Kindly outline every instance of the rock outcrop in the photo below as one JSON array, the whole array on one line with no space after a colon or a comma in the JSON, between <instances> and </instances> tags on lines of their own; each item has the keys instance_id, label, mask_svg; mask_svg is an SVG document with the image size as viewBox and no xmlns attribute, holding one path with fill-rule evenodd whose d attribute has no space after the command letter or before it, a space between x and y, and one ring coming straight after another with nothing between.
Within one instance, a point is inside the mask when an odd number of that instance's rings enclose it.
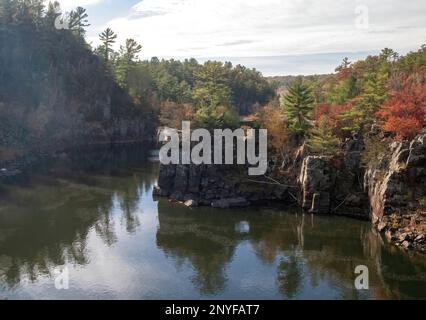
<instances>
[{"instance_id":1,"label":"rock outcrop","mask_svg":"<svg viewBox=\"0 0 426 320\"><path fill-rule=\"evenodd\" d=\"M364 219L371 219L375 226L392 242L402 247L426 251L426 133L409 142L394 142L389 145L390 151L383 153L374 166L366 170L362 168L361 158L364 147L364 142L356 137L346 140L342 147L343 152L332 157L320 156L304 156L298 166L293 165L287 183L280 183L275 179L266 177L254 179L247 175L247 170L244 166L184 165L162 165L160 170L159 185L155 191L155 195L168 197L175 201L179 201L190 207L199 206L211 206L217 208L228 208L246 206L268 200L279 200L283 205L298 202L305 211L317 214L333 214L351 216ZM295 178L295 173L300 171L299 177Z\"/></svg>"},{"instance_id":2,"label":"rock outcrop","mask_svg":"<svg viewBox=\"0 0 426 320\"><path fill-rule=\"evenodd\" d=\"M368 197L363 188L362 182L361 155L363 148L363 142L355 137L346 141L342 147L343 152L339 155L331 157L323 156L309 156L305 157L302 164L298 181L300 188L302 208L308 212L322 214L334 214L350 216L365 219L369 217Z\"/></svg>"},{"instance_id":3,"label":"rock outcrop","mask_svg":"<svg viewBox=\"0 0 426 320\"><path fill-rule=\"evenodd\" d=\"M156 196L167 197L174 201L186 202L192 207L197 205L221 208L243 207L255 203L278 200L285 203L294 203L294 199L290 198L289 187L260 178L251 177L247 175L247 169L243 166L221 165L161 165L158 183L158 187L153 191Z\"/></svg>"},{"instance_id":4,"label":"rock outcrop","mask_svg":"<svg viewBox=\"0 0 426 320\"><path fill-rule=\"evenodd\" d=\"M380 231L384 232L390 241L406 248L415 247L420 250L426 251L425 233L426 229L426 134L422 134L410 142L395 142L391 144L389 154L382 156L375 168L369 168L365 174L365 187L370 197L372 221Z\"/></svg>"},{"instance_id":5,"label":"rock outcrop","mask_svg":"<svg viewBox=\"0 0 426 320\"><path fill-rule=\"evenodd\" d=\"M299 182L302 190L302 208L309 211L309 212L325 214L330 212L331 198L331 193L334 182L334 178L332 174L332 170L330 164L330 160L328 157L316 156L309 156L304 159L302 166Z\"/></svg>"}]
</instances>

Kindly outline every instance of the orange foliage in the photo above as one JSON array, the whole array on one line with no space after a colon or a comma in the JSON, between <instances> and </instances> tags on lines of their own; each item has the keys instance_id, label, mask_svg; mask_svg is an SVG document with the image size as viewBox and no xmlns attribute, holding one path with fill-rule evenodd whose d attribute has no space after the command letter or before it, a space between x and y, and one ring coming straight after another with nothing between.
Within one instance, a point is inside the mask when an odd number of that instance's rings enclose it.
<instances>
[{"instance_id":1,"label":"orange foliage","mask_svg":"<svg viewBox=\"0 0 426 320\"><path fill-rule=\"evenodd\" d=\"M176 129L181 127L183 121L190 121L193 119L195 112L193 106L189 104L178 104L174 102L170 101L165 101L167 102L162 103L160 107L160 121L161 125Z\"/></svg>"},{"instance_id":2,"label":"orange foliage","mask_svg":"<svg viewBox=\"0 0 426 320\"><path fill-rule=\"evenodd\" d=\"M426 118L426 83L416 83L412 81L406 80L403 85L401 90L393 93L390 99L387 100L378 113L378 116L385 121L384 128L385 131L396 134L396 139L400 140L407 138L412 138L419 133L422 128L426 125L425 116Z\"/></svg>"},{"instance_id":3,"label":"orange foliage","mask_svg":"<svg viewBox=\"0 0 426 320\"><path fill-rule=\"evenodd\" d=\"M289 143L289 136L286 127L285 123L284 118L280 110L269 106L266 106L257 113L257 120L261 128L268 130L268 145L271 150L280 154L283 155L288 147Z\"/></svg>"},{"instance_id":4,"label":"orange foliage","mask_svg":"<svg viewBox=\"0 0 426 320\"><path fill-rule=\"evenodd\" d=\"M351 109L353 104L349 103L346 103L348 104L338 105L322 104L318 105L315 109L315 122L318 123L321 121L327 121L328 125L332 128L334 134L341 137L345 134L342 131L343 124L341 120L341 116Z\"/></svg>"},{"instance_id":5,"label":"orange foliage","mask_svg":"<svg viewBox=\"0 0 426 320\"><path fill-rule=\"evenodd\" d=\"M342 68L337 74L337 78L339 81L343 81L348 79L353 75L354 71L352 67L348 67L346 68Z\"/></svg>"}]
</instances>

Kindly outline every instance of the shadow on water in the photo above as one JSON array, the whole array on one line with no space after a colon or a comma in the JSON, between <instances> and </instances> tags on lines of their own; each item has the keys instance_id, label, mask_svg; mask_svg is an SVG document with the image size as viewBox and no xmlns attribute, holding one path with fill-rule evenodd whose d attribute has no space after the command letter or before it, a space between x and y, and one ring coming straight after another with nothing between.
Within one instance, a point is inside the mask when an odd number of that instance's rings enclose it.
<instances>
[{"instance_id":1,"label":"shadow on water","mask_svg":"<svg viewBox=\"0 0 426 320\"><path fill-rule=\"evenodd\" d=\"M73 275L76 286L71 292L71 298L102 296L105 285L83 270L89 270L95 261L97 240L101 241L111 255L115 253L131 267L136 287L127 286L123 296L127 298L169 298L168 292L181 292L184 298L214 297L221 298L258 298L315 299L330 298L347 299L426 298L426 256L405 253L385 243L380 235L374 231L369 223L338 217L315 216L269 208L256 208L220 211L210 208L190 209L163 199L156 202L150 196L158 175L158 165L147 160L149 155L143 146L121 147L70 153L4 186L0 194L0 297L26 297L22 293L37 285L43 278L52 278L54 267L70 264L77 270ZM354 288L355 270L356 265L366 265L370 272L370 290L360 292ZM144 246L131 254L127 252L134 243L127 244L127 236L144 239ZM83 283L88 277L93 284L87 292L83 292ZM148 276L139 269L152 265L155 271ZM119 289L111 283L107 293L112 295ZM153 289L148 292L141 289L150 282ZM56 297L54 291L49 297Z\"/></svg>"}]
</instances>

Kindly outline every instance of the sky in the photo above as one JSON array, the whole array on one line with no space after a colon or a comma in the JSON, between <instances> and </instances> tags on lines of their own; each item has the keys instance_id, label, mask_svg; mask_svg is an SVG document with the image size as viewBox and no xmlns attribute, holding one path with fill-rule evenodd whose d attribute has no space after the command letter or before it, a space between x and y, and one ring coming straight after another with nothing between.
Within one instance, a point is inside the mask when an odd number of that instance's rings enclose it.
<instances>
[{"instance_id":1,"label":"sky","mask_svg":"<svg viewBox=\"0 0 426 320\"><path fill-rule=\"evenodd\" d=\"M143 45L143 50L139 58L148 59L152 57L182 59L194 57L202 62L211 59L229 61L258 69L265 75L312 74L332 72L345 56L353 61L363 58L370 54L377 54L382 48L389 47L403 54L411 50L415 50L426 43L426 0L420 0L210 0L59 0L64 11L80 6L87 9L91 25L88 29L87 40L95 46L99 43L98 34L108 26L118 34L117 48L127 38L133 38Z\"/></svg>"}]
</instances>

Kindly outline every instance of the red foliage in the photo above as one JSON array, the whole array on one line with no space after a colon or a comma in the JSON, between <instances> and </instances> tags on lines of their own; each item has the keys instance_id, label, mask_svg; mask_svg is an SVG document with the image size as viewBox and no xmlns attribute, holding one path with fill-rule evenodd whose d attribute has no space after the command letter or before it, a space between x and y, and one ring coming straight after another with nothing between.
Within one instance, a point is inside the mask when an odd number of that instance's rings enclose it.
<instances>
[{"instance_id":1,"label":"red foliage","mask_svg":"<svg viewBox=\"0 0 426 320\"><path fill-rule=\"evenodd\" d=\"M353 76L354 71L352 67L346 67L348 68L343 68L338 72L337 77L338 80L341 81L347 80L352 74Z\"/></svg>"},{"instance_id":2,"label":"red foliage","mask_svg":"<svg viewBox=\"0 0 426 320\"><path fill-rule=\"evenodd\" d=\"M385 131L396 134L396 138L399 140L407 138L413 138L426 124L425 120L426 114L426 83L420 83L407 80L404 82L401 90L393 93L390 99L387 100L378 113L378 117L385 121L384 128Z\"/></svg>"},{"instance_id":3,"label":"red foliage","mask_svg":"<svg viewBox=\"0 0 426 320\"><path fill-rule=\"evenodd\" d=\"M321 119L326 119L327 122L337 136L342 137L345 135L342 131L343 124L341 122L341 116L351 109L353 104L347 102L347 104L339 105L321 104L316 107L315 112L315 120L318 124Z\"/></svg>"}]
</instances>

